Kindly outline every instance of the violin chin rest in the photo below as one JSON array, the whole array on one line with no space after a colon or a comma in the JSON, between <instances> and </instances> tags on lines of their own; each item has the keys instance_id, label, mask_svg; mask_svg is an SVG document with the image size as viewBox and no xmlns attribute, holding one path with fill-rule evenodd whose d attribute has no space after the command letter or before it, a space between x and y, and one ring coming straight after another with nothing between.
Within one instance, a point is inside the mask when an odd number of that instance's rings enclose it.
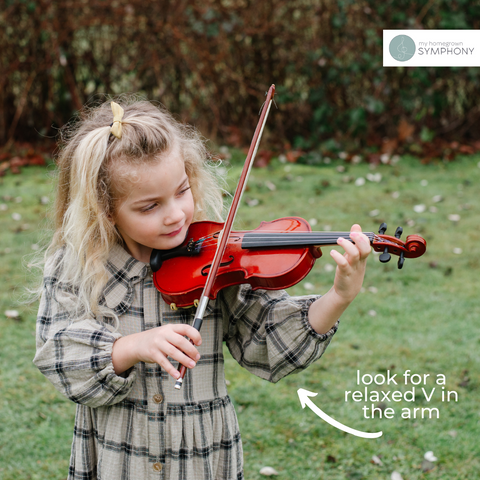
<instances>
[{"instance_id":1,"label":"violin chin rest","mask_svg":"<svg viewBox=\"0 0 480 480\"><path fill-rule=\"evenodd\" d=\"M160 269L163 263L163 253L162 251L153 249L151 254L150 261L150 266L152 270L154 273Z\"/></svg>"}]
</instances>

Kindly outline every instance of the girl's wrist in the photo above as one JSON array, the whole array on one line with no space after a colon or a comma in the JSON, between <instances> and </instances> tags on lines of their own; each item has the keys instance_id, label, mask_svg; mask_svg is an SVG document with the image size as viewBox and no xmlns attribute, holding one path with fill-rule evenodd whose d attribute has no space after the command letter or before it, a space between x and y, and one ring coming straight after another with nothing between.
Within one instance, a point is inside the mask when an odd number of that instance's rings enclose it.
<instances>
[{"instance_id":1,"label":"girl's wrist","mask_svg":"<svg viewBox=\"0 0 480 480\"><path fill-rule=\"evenodd\" d=\"M353 301L356 297L357 295L356 293L352 295L352 294L347 295L343 294L343 295L338 292L334 286L328 293L331 295L331 301L335 303L335 305L339 308L347 308Z\"/></svg>"},{"instance_id":2,"label":"girl's wrist","mask_svg":"<svg viewBox=\"0 0 480 480\"><path fill-rule=\"evenodd\" d=\"M328 292L313 303L309 308L308 319L313 329L320 334L325 334L330 330L346 309L351 302L346 300L336 292L333 286Z\"/></svg>"},{"instance_id":3,"label":"girl's wrist","mask_svg":"<svg viewBox=\"0 0 480 480\"><path fill-rule=\"evenodd\" d=\"M135 337L139 334L134 334L121 337L114 342L112 349L112 361L115 373L115 374L119 375L129 369L139 361L138 356L136 353L137 342Z\"/></svg>"}]
</instances>

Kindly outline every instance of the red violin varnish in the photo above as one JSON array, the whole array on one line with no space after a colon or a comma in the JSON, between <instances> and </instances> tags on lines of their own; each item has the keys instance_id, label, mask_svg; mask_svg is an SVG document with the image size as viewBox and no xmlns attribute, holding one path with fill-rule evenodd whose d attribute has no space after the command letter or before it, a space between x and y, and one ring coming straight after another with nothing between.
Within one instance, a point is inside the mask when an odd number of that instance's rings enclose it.
<instances>
[{"instance_id":1,"label":"red violin varnish","mask_svg":"<svg viewBox=\"0 0 480 480\"><path fill-rule=\"evenodd\" d=\"M277 290L287 288L300 282L311 270L317 258L322 255L317 246L336 245L338 237L342 237L351 241L349 232L312 232L307 220L297 217L287 217L263 223L253 231L231 231L215 280L209 294L209 299L215 299L221 289L232 285L249 284L255 289ZM151 260L154 284L161 293L164 300L174 308L196 305L202 293L216 251L218 238L223 227L222 223L203 221L191 225L183 245L168 251L153 250ZM426 250L426 241L418 235L409 235L404 243L399 239L403 229L398 227L394 237L385 235L386 225L382 224L378 234L364 232L375 251L381 252L380 261L388 263L391 254L399 256L399 269L403 266L404 258L415 258L421 256Z\"/></svg>"}]
</instances>

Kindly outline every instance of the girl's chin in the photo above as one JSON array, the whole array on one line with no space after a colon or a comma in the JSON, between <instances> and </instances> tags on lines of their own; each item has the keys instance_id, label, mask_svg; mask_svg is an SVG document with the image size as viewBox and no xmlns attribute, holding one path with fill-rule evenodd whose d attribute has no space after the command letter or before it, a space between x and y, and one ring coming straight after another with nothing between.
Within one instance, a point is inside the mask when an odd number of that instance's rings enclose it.
<instances>
[{"instance_id":1,"label":"girl's chin","mask_svg":"<svg viewBox=\"0 0 480 480\"><path fill-rule=\"evenodd\" d=\"M185 235L180 232L181 233L171 237L167 236L163 237L161 242L158 242L158 246L152 248L159 250L169 250L175 248L179 246L183 243L185 239Z\"/></svg>"}]
</instances>

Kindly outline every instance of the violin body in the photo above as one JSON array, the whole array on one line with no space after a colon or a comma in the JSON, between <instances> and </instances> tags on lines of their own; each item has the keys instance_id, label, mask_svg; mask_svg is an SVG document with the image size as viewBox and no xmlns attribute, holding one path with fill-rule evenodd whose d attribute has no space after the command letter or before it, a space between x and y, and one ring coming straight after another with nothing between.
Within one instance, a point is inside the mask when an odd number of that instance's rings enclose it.
<instances>
[{"instance_id":1,"label":"violin body","mask_svg":"<svg viewBox=\"0 0 480 480\"><path fill-rule=\"evenodd\" d=\"M287 288L299 282L309 273L315 262L321 255L321 251L313 246L293 246L270 248L266 247L248 248L242 247L246 235L253 232L260 234L264 232L311 232L311 228L306 220L296 217L287 217L268 222L262 222L258 228L253 231L232 231L215 280L209 296L210 299L215 299L219 290L228 286L248 283L255 289L277 290ZM154 284L161 293L164 300L174 308L193 306L201 296L216 250L216 244L224 223L202 221L191 224L182 248L186 247L190 241L205 238L199 253L191 256L176 256L163 261L160 268L153 275Z\"/></svg>"}]
</instances>

